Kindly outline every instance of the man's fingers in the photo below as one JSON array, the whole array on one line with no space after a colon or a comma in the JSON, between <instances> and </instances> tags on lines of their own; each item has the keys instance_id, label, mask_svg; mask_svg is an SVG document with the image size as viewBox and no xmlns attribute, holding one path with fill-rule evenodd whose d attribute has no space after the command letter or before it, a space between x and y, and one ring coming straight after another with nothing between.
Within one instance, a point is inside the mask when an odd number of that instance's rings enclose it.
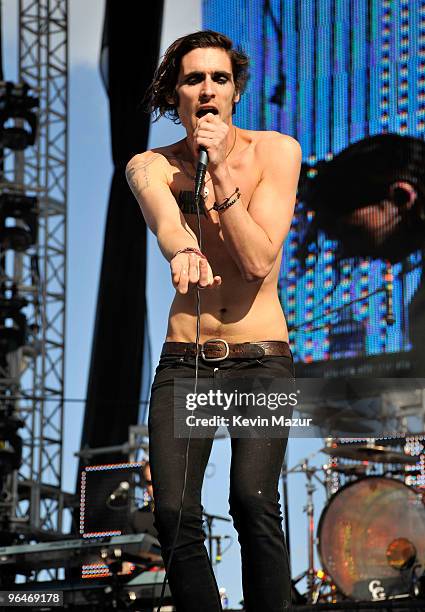
<instances>
[{"instance_id":1,"label":"man's fingers","mask_svg":"<svg viewBox=\"0 0 425 612\"><path fill-rule=\"evenodd\" d=\"M194 253L191 253L189 257L189 274L188 278L191 283L197 283L199 279L198 258Z\"/></svg>"},{"instance_id":2,"label":"man's fingers","mask_svg":"<svg viewBox=\"0 0 425 612\"><path fill-rule=\"evenodd\" d=\"M190 277L191 257L180 258L180 256L172 260L170 266L171 266L172 282L173 285L178 292L182 294L187 294L190 280L189 275ZM196 280L198 277L197 264L195 264ZM192 270L192 276L194 273L193 268ZM196 262L196 255L194 258Z\"/></svg>"},{"instance_id":3,"label":"man's fingers","mask_svg":"<svg viewBox=\"0 0 425 612\"><path fill-rule=\"evenodd\" d=\"M202 117L198 119L198 126L203 124L201 123L219 123L219 121L220 121L218 116L211 112L209 112Z\"/></svg>"},{"instance_id":4,"label":"man's fingers","mask_svg":"<svg viewBox=\"0 0 425 612\"><path fill-rule=\"evenodd\" d=\"M210 147L215 144L215 142L212 138L202 137L198 136L196 139L196 144L199 150L199 146Z\"/></svg>"},{"instance_id":5,"label":"man's fingers","mask_svg":"<svg viewBox=\"0 0 425 612\"><path fill-rule=\"evenodd\" d=\"M175 265L171 265L171 270L172 284L176 289L179 282L181 271L181 267L177 268Z\"/></svg>"},{"instance_id":6,"label":"man's fingers","mask_svg":"<svg viewBox=\"0 0 425 612\"><path fill-rule=\"evenodd\" d=\"M188 285L188 270L187 265L183 264L177 266L174 262L171 267L172 275L172 283L176 290L180 293L187 293Z\"/></svg>"},{"instance_id":7,"label":"man's fingers","mask_svg":"<svg viewBox=\"0 0 425 612\"><path fill-rule=\"evenodd\" d=\"M198 258L196 255L191 253L186 262L177 267L176 262L171 263L172 284L180 294L187 294L190 285L196 285L201 289L218 286L221 284L222 280L220 276L213 276L212 272L207 260L202 258Z\"/></svg>"},{"instance_id":8,"label":"man's fingers","mask_svg":"<svg viewBox=\"0 0 425 612\"><path fill-rule=\"evenodd\" d=\"M208 265L207 260L203 259L202 258L199 262L199 278L198 285L200 288L204 288L209 285L208 284Z\"/></svg>"},{"instance_id":9,"label":"man's fingers","mask_svg":"<svg viewBox=\"0 0 425 612\"><path fill-rule=\"evenodd\" d=\"M184 294L188 292L189 279L188 268L187 270L186 266L182 266L180 277L177 289L180 293Z\"/></svg>"},{"instance_id":10,"label":"man's fingers","mask_svg":"<svg viewBox=\"0 0 425 612\"><path fill-rule=\"evenodd\" d=\"M217 133L217 129L214 125L209 123L210 124L204 124L199 126L196 133L197 136L202 135L206 135L210 136L215 134Z\"/></svg>"},{"instance_id":11,"label":"man's fingers","mask_svg":"<svg viewBox=\"0 0 425 612\"><path fill-rule=\"evenodd\" d=\"M213 279L204 286L199 285L199 288L203 288L202 289L206 287L210 288L214 288L220 286L222 282L222 280L220 276L215 276Z\"/></svg>"}]
</instances>

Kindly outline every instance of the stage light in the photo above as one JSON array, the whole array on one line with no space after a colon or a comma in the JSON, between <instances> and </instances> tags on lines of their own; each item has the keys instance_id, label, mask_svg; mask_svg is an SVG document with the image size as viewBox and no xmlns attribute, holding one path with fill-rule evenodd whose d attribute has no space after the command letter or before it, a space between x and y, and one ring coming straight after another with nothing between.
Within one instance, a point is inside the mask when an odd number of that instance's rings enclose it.
<instances>
[{"instance_id":1,"label":"stage light","mask_svg":"<svg viewBox=\"0 0 425 612\"><path fill-rule=\"evenodd\" d=\"M22 457L22 440L16 431L25 424L19 419L8 411L2 410L0 412L0 477L4 476L15 470L20 468Z\"/></svg>"},{"instance_id":2,"label":"stage light","mask_svg":"<svg viewBox=\"0 0 425 612\"><path fill-rule=\"evenodd\" d=\"M29 95L29 86L25 83L15 84L9 81L0 81L0 142L3 146L16 151L24 150L26 147L34 145L35 141L37 125L37 116L31 109L38 107L38 98ZM8 121L13 119L24 122L25 127L16 125L6 125Z\"/></svg>"},{"instance_id":3,"label":"stage light","mask_svg":"<svg viewBox=\"0 0 425 612\"><path fill-rule=\"evenodd\" d=\"M37 243L37 197L31 197L16 193L4 193L0 195L0 245L4 250L9 249L22 252ZM10 225L12 219L16 224Z\"/></svg>"},{"instance_id":4,"label":"stage light","mask_svg":"<svg viewBox=\"0 0 425 612\"><path fill-rule=\"evenodd\" d=\"M4 360L4 356L9 353L16 350L26 344L27 332L27 320L25 314L21 311L28 303L26 299L15 295L9 298L4 293L4 287L0 299L0 359Z\"/></svg>"}]
</instances>

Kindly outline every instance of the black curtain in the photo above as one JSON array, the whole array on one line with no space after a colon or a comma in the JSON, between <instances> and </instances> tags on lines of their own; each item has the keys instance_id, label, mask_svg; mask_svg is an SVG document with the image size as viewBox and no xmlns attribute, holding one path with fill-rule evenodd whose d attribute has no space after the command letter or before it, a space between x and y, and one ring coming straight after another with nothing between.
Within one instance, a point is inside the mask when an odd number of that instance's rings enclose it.
<instances>
[{"instance_id":1,"label":"black curtain","mask_svg":"<svg viewBox=\"0 0 425 612\"><path fill-rule=\"evenodd\" d=\"M4 80L3 65L3 5L2 0L0 0L0 81Z\"/></svg>"},{"instance_id":2,"label":"black curtain","mask_svg":"<svg viewBox=\"0 0 425 612\"><path fill-rule=\"evenodd\" d=\"M145 288L146 272L146 228L142 215L125 179L125 165L134 154L146 150L148 141L150 118L141 108L140 103L157 65L159 51L163 8L163 0L152 2L106 0L104 28L100 61L102 76L109 98L112 153L114 167L107 218L86 402L81 448L117 445L127 440L129 424L137 424L140 397L146 312ZM82 460L79 466L122 459L122 455L101 455L90 461Z\"/></svg>"}]
</instances>

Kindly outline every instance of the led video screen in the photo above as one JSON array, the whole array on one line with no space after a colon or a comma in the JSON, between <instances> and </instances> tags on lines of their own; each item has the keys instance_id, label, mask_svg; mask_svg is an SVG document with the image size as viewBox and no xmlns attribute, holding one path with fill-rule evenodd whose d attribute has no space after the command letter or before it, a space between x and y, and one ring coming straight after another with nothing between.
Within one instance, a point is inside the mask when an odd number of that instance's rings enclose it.
<instances>
[{"instance_id":1,"label":"led video screen","mask_svg":"<svg viewBox=\"0 0 425 612\"><path fill-rule=\"evenodd\" d=\"M296 0L287 3L280 0L203 0L203 26L229 35L251 58L250 82L236 110L235 122L239 127L257 130L275 130L293 136L301 143L303 158L295 216L285 245L279 281L279 294L287 320L298 376L366 376L377 377L424 376L425 288L423 266L425 231L424 170L425 90L425 3L417 1L353 0Z\"/></svg>"}]
</instances>

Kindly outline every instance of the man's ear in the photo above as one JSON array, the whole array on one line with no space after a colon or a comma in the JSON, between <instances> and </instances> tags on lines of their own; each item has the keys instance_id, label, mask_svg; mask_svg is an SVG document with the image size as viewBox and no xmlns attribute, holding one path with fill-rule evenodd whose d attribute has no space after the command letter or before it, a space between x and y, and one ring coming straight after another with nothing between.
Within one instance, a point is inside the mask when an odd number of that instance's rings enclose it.
<instances>
[{"instance_id":1,"label":"man's ear","mask_svg":"<svg viewBox=\"0 0 425 612\"><path fill-rule=\"evenodd\" d=\"M240 97L240 92L236 90L235 91L235 95L234 93L233 101L235 104L239 102L241 95Z\"/></svg>"},{"instance_id":2,"label":"man's ear","mask_svg":"<svg viewBox=\"0 0 425 612\"><path fill-rule=\"evenodd\" d=\"M172 94L174 95L166 96L166 100L168 104L172 105L177 107L179 104L179 100L177 92L176 91Z\"/></svg>"}]
</instances>

